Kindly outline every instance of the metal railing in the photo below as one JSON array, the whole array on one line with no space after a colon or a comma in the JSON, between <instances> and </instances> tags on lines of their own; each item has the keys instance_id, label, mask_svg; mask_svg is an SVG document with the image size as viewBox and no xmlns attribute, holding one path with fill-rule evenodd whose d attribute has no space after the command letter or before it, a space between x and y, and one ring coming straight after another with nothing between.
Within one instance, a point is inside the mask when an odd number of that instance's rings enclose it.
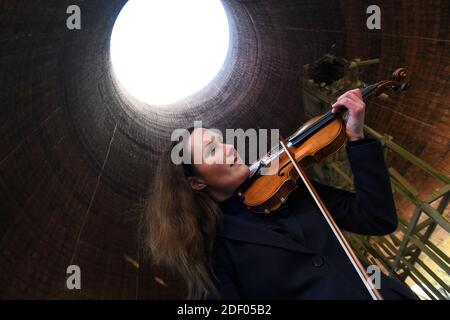
<instances>
[{"instance_id":1,"label":"metal railing","mask_svg":"<svg viewBox=\"0 0 450 320\"><path fill-rule=\"evenodd\" d=\"M450 299L450 226L447 208L450 197L450 178L435 168L393 141L393 137L378 132L366 125L364 130L371 136L379 139L383 146L386 160L388 154L392 153L404 159L427 174L432 185L439 185L438 189L425 196L393 167L388 167L393 191L397 194L397 211L403 213L399 218L399 226L396 232L384 237L364 236L344 232L361 260L369 264L377 264L386 272L397 277L411 287L417 292L419 287L422 291L419 296L426 299ZM307 78L309 73L314 70L314 66L323 63L332 63L336 58L331 55L326 55L311 65L304 65L304 72L306 76L301 82L305 115L322 114L329 110L331 104L339 95L348 90L363 85L359 75L359 67L379 63L378 59L362 61L358 59L350 61L349 67L342 78L330 84L319 83ZM343 147L340 152L310 169L309 173L323 183L350 190L354 190L350 169L346 154ZM388 97L384 93L380 98L385 101ZM409 209L413 212L410 216L406 217ZM438 236L444 239L439 241Z\"/></svg>"},{"instance_id":2,"label":"metal railing","mask_svg":"<svg viewBox=\"0 0 450 320\"><path fill-rule=\"evenodd\" d=\"M380 140L385 150L385 155L389 152L393 152L410 162L441 183L441 187L427 196L421 197L417 189L413 186L394 167L388 167L393 191L400 195L410 204L414 206L413 213L408 220L399 216L399 226L396 232L385 237L363 236L346 232L349 241L355 249L360 259L370 264L375 263L383 267L388 272L411 286L417 285L429 299L450 299L450 258L440 246L432 240L432 236L438 227L440 236L447 239L450 232L450 224L444 213L448 206L450 197L450 178L394 142L391 136L379 133L365 125L365 131L372 136ZM340 185L353 190L352 180L348 165L341 160L331 160L324 163L328 170L332 171L341 178Z\"/></svg>"}]
</instances>

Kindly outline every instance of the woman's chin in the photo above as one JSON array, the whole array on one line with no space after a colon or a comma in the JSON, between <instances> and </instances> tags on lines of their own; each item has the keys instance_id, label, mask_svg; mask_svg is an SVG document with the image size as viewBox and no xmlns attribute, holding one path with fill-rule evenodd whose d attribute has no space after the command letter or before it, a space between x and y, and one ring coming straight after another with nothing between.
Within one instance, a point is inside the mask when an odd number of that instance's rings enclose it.
<instances>
[{"instance_id":1,"label":"woman's chin","mask_svg":"<svg viewBox=\"0 0 450 320\"><path fill-rule=\"evenodd\" d=\"M243 179L242 182L246 179L247 179L250 173L250 168L245 164L237 164L236 166L239 171L242 172Z\"/></svg>"}]
</instances>

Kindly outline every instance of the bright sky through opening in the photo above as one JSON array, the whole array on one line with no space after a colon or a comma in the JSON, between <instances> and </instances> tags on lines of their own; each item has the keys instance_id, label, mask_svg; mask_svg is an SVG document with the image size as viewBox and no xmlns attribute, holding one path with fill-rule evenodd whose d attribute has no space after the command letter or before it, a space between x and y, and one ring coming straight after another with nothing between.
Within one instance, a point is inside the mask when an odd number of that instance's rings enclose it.
<instances>
[{"instance_id":1,"label":"bright sky through opening","mask_svg":"<svg viewBox=\"0 0 450 320\"><path fill-rule=\"evenodd\" d=\"M120 13L114 26L111 41L111 57L114 71L119 81L132 96L151 105L163 105L172 103L182 99L198 91L210 83L220 70L224 63L229 47L229 27L227 17L221 0L129 0Z\"/></svg>"}]
</instances>

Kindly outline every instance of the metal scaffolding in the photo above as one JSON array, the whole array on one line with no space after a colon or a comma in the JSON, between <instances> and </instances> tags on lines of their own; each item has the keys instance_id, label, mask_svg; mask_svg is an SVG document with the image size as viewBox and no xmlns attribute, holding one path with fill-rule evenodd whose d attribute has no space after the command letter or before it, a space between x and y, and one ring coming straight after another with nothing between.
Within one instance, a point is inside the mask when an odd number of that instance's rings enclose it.
<instances>
[{"instance_id":1,"label":"metal scaffolding","mask_svg":"<svg viewBox=\"0 0 450 320\"><path fill-rule=\"evenodd\" d=\"M450 196L450 178L446 175L410 152L395 142L392 136L380 133L366 125L365 132L371 136L379 139L383 146L386 160L389 153L408 161L413 166L423 171L430 177L428 183L439 186L436 190L424 196L403 176L387 162L393 192L398 195L396 200L403 203L403 208L412 207L412 214L405 219L405 215L399 216L399 225L397 231L389 235L380 237L374 236L363 236L345 232L346 236L361 260L368 264L377 264L387 273L396 277L410 286L424 299L450 299L450 259L448 253L450 246L450 228L448 207ZM349 62L347 60L330 55L326 55L312 65L305 65L306 77L302 82L305 110L310 115L327 111L330 105L340 94L349 89L364 85L359 79L357 67L377 63L377 59L365 61L356 60ZM354 190L351 173L345 152L342 150L322 163L309 169L308 173L321 182L348 190ZM315 70L324 70L316 66L323 64L328 64L334 67L342 66L344 71L336 76L331 83L319 83L313 79Z\"/></svg>"},{"instance_id":2,"label":"metal scaffolding","mask_svg":"<svg viewBox=\"0 0 450 320\"><path fill-rule=\"evenodd\" d=\"M379 139L387 152L394 152L440 182L442 186L428 196L421 197L416 189L393 167L389 167L389 170L393 191L400 195L415 207L409 220L399 217L399 228L395 233L382 237L372 237L349 234L349 241L353 244L361 258L368 262L373 258L391 274L412 286L412 282L420 287L429 299L450 299L450 257L430 238L439 226L441 234L447 239L450 232L450 223L443 213L448 206L450 195L450 179L446 176L393 141L392 136L380 134L370 127L365 126L366 132ZM330 169L335 171L347 181L351 180L349 175L335 161Z\"/></svg>"}]
</instances>

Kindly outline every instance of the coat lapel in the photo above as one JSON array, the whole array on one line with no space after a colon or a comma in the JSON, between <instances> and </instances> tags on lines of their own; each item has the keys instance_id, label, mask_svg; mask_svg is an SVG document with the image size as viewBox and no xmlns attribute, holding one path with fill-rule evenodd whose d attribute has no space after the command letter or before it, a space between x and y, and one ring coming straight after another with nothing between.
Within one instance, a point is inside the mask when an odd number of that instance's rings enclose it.
<instances>
[{"instance_id":1,"label":"coat lapel","mask_svg":"<svg viewBox=\"0 0 450 320\"><path fill-rule=\"evenodd\" d=\"M225 214L222 227L219 231L219 236L226 238L245 242L254 243L276 247L298 252L316 254L297 242L276 232L263 228L263 227L235 217L234 216Z\"/></svg>"}]
</instances>

